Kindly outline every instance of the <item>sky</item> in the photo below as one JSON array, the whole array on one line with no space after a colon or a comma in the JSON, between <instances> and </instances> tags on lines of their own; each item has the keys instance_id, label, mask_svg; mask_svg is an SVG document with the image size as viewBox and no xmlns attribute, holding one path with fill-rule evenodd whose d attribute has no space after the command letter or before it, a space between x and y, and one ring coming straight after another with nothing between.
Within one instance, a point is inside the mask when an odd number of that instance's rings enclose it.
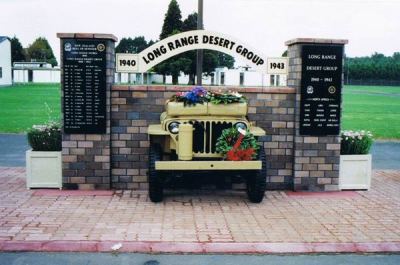
<instances>
[{"instance_id":1,"label":"sky","mask_svg":"<svg viewBox=\"0 0 400 265\"><path fill-rule=\"evenodd\" d=\"M348 39L349 43L344 50L349 57L370 55L375 52L391 55L395 52L400 50L400 0L204 0L204 23L205 29L219 32L234 37L255 48L268 57L278 57L286 50L285 41L298 37L317 38L331 38ZM126 37L144 36L148 40L157 40L160 33L166 11L170 0L0 0L0 35L17 36L25 48L38 37L46 37L49 41L58 60L59 57L59 40L56 36L56 32L69 32L106 33L113 34L120 39ZM177 0L181 10L183 19L189 14L197 11L197 0Z\"/></svg>"}]
</instances>

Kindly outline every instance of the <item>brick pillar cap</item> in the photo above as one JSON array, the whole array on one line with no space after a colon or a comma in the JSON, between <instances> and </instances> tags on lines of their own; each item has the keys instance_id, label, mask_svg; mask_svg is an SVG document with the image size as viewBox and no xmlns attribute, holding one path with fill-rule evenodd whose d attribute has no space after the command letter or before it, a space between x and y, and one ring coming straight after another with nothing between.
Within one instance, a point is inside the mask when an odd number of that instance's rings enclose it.
<instances>
[{"instance_id":1,"label":"brick pillar cap","mask_svg":"<svg viewBox=\"0 0 400 265\"><path fill-rule=\"evenodd\" d=\"M285 45L290 46L296 44L308 44L306 43L315 44L339 44L343 45L348 44L348 40L346 39L333 39L315 38L294 38L296 39L289 40L285 42Z\"/></svg>"},{"instance_id":2,"label":"brick pillar cap","mask_svg":"<svg viewBox=\"0 0 400 265\"><path fill-rule=\"evenodd\" d=\"M115 42L119 41L118 40L118 38L112 34L96 33L57 33L57 37L61 39L67 38L86 39L104 39L111 40Z\"/></svg>"}]
</instances>

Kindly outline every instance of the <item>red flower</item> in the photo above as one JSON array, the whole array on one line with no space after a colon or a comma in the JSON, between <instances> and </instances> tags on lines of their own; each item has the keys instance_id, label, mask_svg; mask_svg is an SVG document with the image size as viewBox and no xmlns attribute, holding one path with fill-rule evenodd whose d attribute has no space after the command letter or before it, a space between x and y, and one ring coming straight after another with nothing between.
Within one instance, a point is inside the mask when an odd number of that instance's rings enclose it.
<instances>
[{"instance_id":1,"label":"red flower","mask_svg":"<svg viewBox=\"0 0 400 265\"><path fill-rule=\"evenodd\" d=\"M249 149L242 150L232 149L231 150L227 152L227 159L231 161L247 161L252 160L252 156L253 156L255 152L253 148L249 148Z\"/></svg>"}]
</instances>

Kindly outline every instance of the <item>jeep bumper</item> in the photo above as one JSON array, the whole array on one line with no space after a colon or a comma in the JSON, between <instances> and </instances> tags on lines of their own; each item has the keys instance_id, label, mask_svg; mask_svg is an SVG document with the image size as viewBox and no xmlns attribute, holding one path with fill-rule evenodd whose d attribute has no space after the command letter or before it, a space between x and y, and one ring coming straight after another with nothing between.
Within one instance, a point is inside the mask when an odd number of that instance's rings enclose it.
<instances>
[{"instance_id":1,"label":"jeep bumper","mask_svg":"<svg viewBox=\"0 0 400 265\"><path fill-rule=\"evenodd\" d=\"M172 170L176 171L181 170L224 170L262 170L262 161L156 161L155 166L155 170Z\"/></svg>"}]
</instances>

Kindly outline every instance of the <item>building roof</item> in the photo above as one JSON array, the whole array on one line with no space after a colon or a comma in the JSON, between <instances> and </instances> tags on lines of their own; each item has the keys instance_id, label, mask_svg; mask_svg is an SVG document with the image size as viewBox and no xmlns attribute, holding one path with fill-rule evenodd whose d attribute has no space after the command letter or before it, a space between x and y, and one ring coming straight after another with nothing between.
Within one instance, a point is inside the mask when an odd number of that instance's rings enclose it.
<instances>
[{"instance_id":1,"label":"building roof","mask_svg":"<svg viewBox=\"0 0 400 265\"><path fill-rule=\"evenodd\" d=\"M7 39L10 40L10 38L6 36L0 36L0 43Z\"/></svg>"}]
</instances>

